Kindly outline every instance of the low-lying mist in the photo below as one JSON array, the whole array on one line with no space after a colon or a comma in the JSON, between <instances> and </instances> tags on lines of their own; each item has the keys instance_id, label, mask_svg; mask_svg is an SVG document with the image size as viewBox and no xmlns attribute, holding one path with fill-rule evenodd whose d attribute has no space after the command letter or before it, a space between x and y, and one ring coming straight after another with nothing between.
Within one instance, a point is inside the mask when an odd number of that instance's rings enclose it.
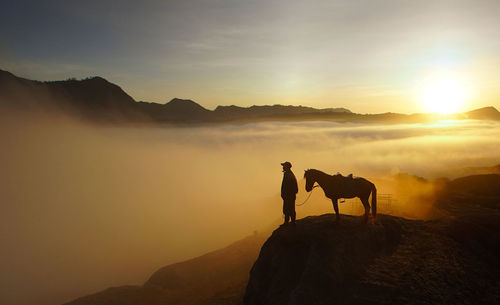
<instances>
[{"instance_id":1,"label":"low-lying mist","mask_svg":"<svg viewBox=\"0 0 500 305\"><path fill-rule=\"evenodd\" d=\"M402 173L431 178L447 176L452 178L457 169L473 166L486 166L500 163L500 129L497 123L472 121L466 122L447 122L431 125L360 125L319 122L292 123L276 122L198 127L124 127L94 126L62 118L52 119L19 118L4 116L0 122L1 149L0 154L0 237L2 244L0 255L0 304L56 304L115 285L142 284L153 271L164 265L199 255L226 245L258 230L267 230L281 221L281 201L279 195L282 176L280 162L291 161L299 183L298 203L305 199L303 171L308 168L314 168L330 173L354 174L375 181L379 194L390 194L402 205L395 210L408 217L424 217L432 205L434 186L428 182ZM297 208L298 218L320 213L333 212L331 204L317 188L307 204ZM358 213L351 208L356 202L340 204L341 213Z\"/></svg>"}]
</instances>

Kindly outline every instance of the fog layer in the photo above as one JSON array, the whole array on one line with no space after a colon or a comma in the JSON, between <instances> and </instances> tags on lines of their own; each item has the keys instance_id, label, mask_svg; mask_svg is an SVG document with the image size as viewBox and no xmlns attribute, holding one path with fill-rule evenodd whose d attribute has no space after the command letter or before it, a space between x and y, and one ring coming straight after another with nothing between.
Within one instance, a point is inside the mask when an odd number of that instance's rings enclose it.
<instances>
[{"instance_id":1,"label":"fog layer","mask_svg":"<svg viewBox=\"0 0 500 305\"><path fill-rule=\"evenodd\" d=\"M407 173L432 178L452 175L458 169L470 166L486 166L500 163L500 129L498 124L489 122L448 122L432 125L406 125L368 126L321 122L295 123L278 122L185 128L133 128L92 126L63 119L51 120L18 119L5 116L0 122L1 149L0 154L0 240L2 244L0 255L0 304L56 304L115 285L143 283L154 270L164 265L189 258L226 245L257 230L267 229L281 220L281 204L279 193L282 176L280 162L289 161L299 181L298 203L305 199L303 169L314 168L330 173L352 174L373 180L381 193L389 193L407 205L404 213L418 217L432 204L432 187L421 181L417 185L408 177L403 182L392 179L397 173ZM305 206L297 208L299 218L315 213L332 212L331 204L317 188ZM341 213L353 212L340 204Z\"/></svg>"}]
</instances>

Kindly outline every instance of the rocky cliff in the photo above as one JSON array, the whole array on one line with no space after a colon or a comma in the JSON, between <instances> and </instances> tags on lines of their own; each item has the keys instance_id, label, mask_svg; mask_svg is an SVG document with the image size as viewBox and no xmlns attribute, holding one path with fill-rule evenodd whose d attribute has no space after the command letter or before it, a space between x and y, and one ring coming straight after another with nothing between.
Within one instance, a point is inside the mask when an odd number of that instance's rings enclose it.
<instances>
[{"instance_id":1,"label":"rocky cliff","mask_svg":"<svg viewBox=\"0 0 500 305\"><path fill-rule=\"evenodd\" d=\"M325 215L305 218L299 221L295 227L290 226L277 229L262 247L259 257L252 268L244 299L244 305L313 304L498 304L500 296L500 285L497 279L500 274L499 254L500 228L500 214L494 210L482 211L486 213L456 217L447 217L432 221L410 220L381 214L375 224L364 225L357 217L343 216L341 223L335 223L333 215Z\"/></svg>"}]
</instances>

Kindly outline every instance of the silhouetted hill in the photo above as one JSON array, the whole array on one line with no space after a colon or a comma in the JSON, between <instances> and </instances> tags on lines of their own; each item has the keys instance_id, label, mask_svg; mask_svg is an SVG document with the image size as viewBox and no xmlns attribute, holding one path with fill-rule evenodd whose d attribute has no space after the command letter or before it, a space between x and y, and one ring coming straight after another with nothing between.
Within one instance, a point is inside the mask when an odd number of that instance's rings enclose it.
<instances>
[{"instance_id":1,"label":"silhouetted hill","mask_svg":"<svg viewBox=\"0 0 500 305\"><path fill-rule=\"evenodd\" d=\"M451 181L448 186L450 190L454 192L467 193L474 195L489 196L496 196L500 197L500 175L496 174L485 174L481 175L475 175L458 178Z\"/></svg>"},{"instance_id":2,"label":"silhouetted hill","mask_svg":"<svg viewBox=\"0 0 500 305\"><path fill-rule=\"evenodd\" d=\"M248 305L287 304L481 304L497 304L500 296L500 283L497 279L500 274L499 247L500 213L494 212L475 216L435 221L418 221L383 215L372 225L363 225L357 217L345 216L339 224L334 224L334 214L310 217L300 220L295 227L282 227L276 230L263 246L258 259L252 268L243 304Z\"/></svg>"},{"instance_id":3,"label":"silhouetted hill","mask_svg":"<svg viewBox=\"0 0 500 305\"><path fill-rule=\"evenodd\" d=\"M71 79L63 81L42 82L30 80L18 77L6 71L0 71L0 106L25 111L34 109L47 111L51 112L57 110L91 119L133 122L202 123L234 121L244 119L256 120L260 119L285 118L299 115L324 114L339 112L350 113L348 109L340 108L316 109L310 107L277 105L271 106L254 106L247 108L232 106L227 107L221 106L214 111L207 110L192 100L175 98L165 104L146 102L137 102L119 87L100 77L95 77L82 80Z\"/></svg>"},{"instance_id":4,"label":"silhouetted hill","mask_svg":"<svg viewBox=\"0 0 500 305\"><path fill-rule=\"evenodd\" d=\"M232 244L227 247L187 261L166 266L155 272L143 286L126 286L110 288L98 293L79 298L65 305L140 305L187 304L193 305L226 304L241 304L241 299L248 280L249 271L266 236L262 234L255 234Z\"/></svg>"},{"instance_id":5,"label":"silhouetted hill","mask_svg":"<svg viewBox=\"0 0 500 305\"><path fill-rule=\"evenodd\" d=\"M81 80L76 80L72 79L61 81L42 82L29 80L17 77L10 73L5 71L0 71L0 105L20 111L41 110L49 112L60 111L94 120L138 120L140 117L144 119L144 115L137 110L137 103L126 93L118 86L109 82L101 77L94 77Z\"/></svg>"},{"instance_id":6,"label":"silhouetted hill","mask_svg":"<svg viewBox=\"0 0 500 305\"><path fill-rule=\"evenodd\" d=\"M465 113L466 117L470 119L485 120L500 120L500 113L496 108L489 106L491 107L486 107L470 111Z\"/></svg>"},{"instance_id":7,"label":"silhouetted hill","mask_svg":"<svg viewBox=\"0 0 500 305\"><path fill-rule=\"evenodd\" d=\"M448 171L448 176L457 177L463 177L472 175L493 174L500 174L500 164L493 166L480 166L466 167L458 168L451 170Z\"/></svg>"},{"instance_id":8,"label":"silhouetted hill","mask_svg":"<svg viewBox=\"0 0 500 305\"><path fill-rule=\"evenodd\" d=\"M49 88L46 87L43 82L33 81L17 77L11 73L6 71L0 70L0 106L11 108L11 109L18 108L25 110L38 104L52 104Z\"/></svg>"},{"instance_id":9,"label":"silhouetted hill","mask_svg":"<svg viewBox=\"0 0 500 305\"><path fill-rule=\"evenodd\" d=\"M21 113L35 110L39 112L51 113L59 111L90 120L103 122L142 123L179 123L183 124L204 123L249 122L275 120L312 121L317 120L341 122L370 123L418 123L435 121L443 119L469 119L500 120L500 113L493 107L487 107L463 113L447 115L433 114L414 114L410 115L393 113L369 114L361 114L353 113L345 108L333 108L317 109L312 107L283 105L241 107L237 106L219 106L213 111L204 108L192 100L175 98L165 104L161 104L141 101L137 102L118 86L100 77L94 77L81 80L70 79L63 81L39 82L18 77L9 72L0 70L0 110L5 109L16 110Z\"/></svg>"},{"instance_id":10,"label":"silhouetted hill","mask_svg":"<svg viewBox=\"0 0 500 305\"><path fill-rule=\"evenodd\" d=\"M176 120L183 121L190 120L201 121L210 119L211 112L200 105L193 101L188 99L184 99L174 98L169 102L162 106L162 117L159 118L162 120Z\"/></svg>"},{"instance_id":11,"label":"silhouetted hill","mask_svg":"<svg viewBox=\"0 0 500 305\"><path fill-rule=\"evenodd\" d=\"M441 199L437 204L440 207L453 211L454 214L467 214L471 209L478 210L476 209L487 208L500 210L500 174L481 174L479 175L472 175L458 178L447 182L446 186L442 192Z\"/></svg>"},{"instance_id":12,"label":"silhouetted hill","mask_svg":"<svg viewBox=\"0 0 500 305\"><path fill-rule=\"evenodd\" d=\"M301 116L303 117L309 115L324 114L351 113L350 110L343 108L335 108L317 109L310 107L285 105L259 106L255 105L247 108L232 105L230 106L219 106L214 110L215 114L218 119L224 119L235 120L246 119L267 118L272 117L276 118L283 117L292 117Z\"/></svg>"}]
</instances>

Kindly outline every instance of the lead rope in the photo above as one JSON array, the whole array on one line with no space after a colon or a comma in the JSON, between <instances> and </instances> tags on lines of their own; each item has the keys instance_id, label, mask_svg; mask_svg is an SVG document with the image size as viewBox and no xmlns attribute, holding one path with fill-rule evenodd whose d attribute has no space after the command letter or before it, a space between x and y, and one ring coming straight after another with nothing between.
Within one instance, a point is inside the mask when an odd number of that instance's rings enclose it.
<instances>
[{"instance_id":1,"label":"lead rope","mask_svg":"<svg viewBox=\"0 0 500 305\"><path fill-rule=\"evenodd\" d=\"M311 196L313 192L314 188L319 187L319 185L317 185L313 186L313 187L307 198L303 202L299 204L294 204L297 206L301 206L305 204L309 199Z\"/></svg>"}]
</instances>

